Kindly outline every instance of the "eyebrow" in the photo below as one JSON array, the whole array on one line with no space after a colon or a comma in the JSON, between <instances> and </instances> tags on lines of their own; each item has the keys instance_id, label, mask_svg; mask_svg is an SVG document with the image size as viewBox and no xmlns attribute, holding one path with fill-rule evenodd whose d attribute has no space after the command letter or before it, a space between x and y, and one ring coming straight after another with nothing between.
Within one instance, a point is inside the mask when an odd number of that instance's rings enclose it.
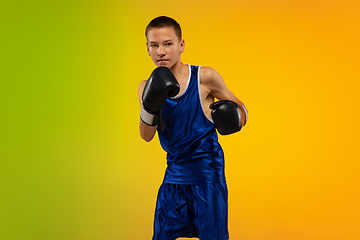
<instances>
[{"instance_id":1,"label":"eyebrow","mask_svg":"<svg viewBox=\"0 0 360 240\"><path fill-rule=\"evenodd\" d=\"M175 40L173 39L169 39L164 41L166 43L167 42L171 42ZM159 42L151 41L150 44L157 43Z\"/></svg>"}]
</instances>

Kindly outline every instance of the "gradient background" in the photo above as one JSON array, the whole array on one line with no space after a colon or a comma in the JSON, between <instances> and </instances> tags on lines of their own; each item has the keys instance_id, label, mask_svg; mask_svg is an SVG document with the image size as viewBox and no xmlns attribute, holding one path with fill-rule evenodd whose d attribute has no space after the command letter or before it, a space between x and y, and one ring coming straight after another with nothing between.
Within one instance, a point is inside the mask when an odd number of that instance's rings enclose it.
<instances>
[{"instance_id":1,"label":"gradient background","mask_svg":"<svg viewBox=\"0 0 360 240\"><path fill-rule=\"evenodd\" d=\"M157 139L149 143L142 141L138 133L140 107L137 98L137 88L140 81L148 78L154 66L146 51L144 29L151 19L160 15L168 15L178 20L182 27L186 48L182 59L184 63L213 67L222 75L228 86L249 109L249 123L240 133L220 138L226 157L226 172L229 190L229 227L231 240L360 240L359 111L360 50L359 46L360 2L356 0L332 1L296 0L252 1L248 0L156 1L0 1L0 57L1 139L0 150L1 168L0 240L104 240L151 239L155 199L166 167L165 156Z\"/></svg>"}]
</instances>

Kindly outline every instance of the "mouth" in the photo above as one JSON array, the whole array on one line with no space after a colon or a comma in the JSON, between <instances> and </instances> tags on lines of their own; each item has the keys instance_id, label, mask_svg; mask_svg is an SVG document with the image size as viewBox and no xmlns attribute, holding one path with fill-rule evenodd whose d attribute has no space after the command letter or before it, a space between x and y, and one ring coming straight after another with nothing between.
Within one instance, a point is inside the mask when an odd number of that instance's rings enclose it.
<instances>
[{"instance_id":1,"label":"mouth","mask_svg":"<svg viewBox=\"0 0 360 240\"><path fill-rule=\"evenodd\" d=\"M162 63L163 62L167 62L169 60L165 59L159 59L158 62Z\"/></svg>"}]
</instances>

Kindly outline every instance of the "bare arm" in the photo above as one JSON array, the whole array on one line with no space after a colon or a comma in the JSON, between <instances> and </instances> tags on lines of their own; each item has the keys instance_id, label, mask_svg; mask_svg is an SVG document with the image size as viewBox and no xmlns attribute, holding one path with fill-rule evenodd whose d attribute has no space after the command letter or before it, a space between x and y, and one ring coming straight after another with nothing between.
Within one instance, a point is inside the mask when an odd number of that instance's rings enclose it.
<instances>
[{"instance_id":1,"label":"bare arm","mask_svg":"<svg viewBox=\"0 0 360 240\"><path fill-rule=\"evenodd\" d=\"M223 79L220 74L213 69L208 67L202 67L201 70L201 84L208 93L211 96L219 100L230 100L238 104L242 113L241 120L243 127L246 121L246 115L245 111L247 111L245 106L243 102L238 99L227 87Z\"/></svg>"},{"instance_id":2,"label":"bare arm","mask_svg":"<svg viewBox=\"0 0 360 240\"><path fill-rule=\"evenodd\" d=\"M140 119L139 129L141 138L147 142L150 142L153 138L154 137L156 132L157 126L150 126L146 124ZM142 81L139 85L138 92L138 96L140 105L141 107L143 103L142 100L142 95L146 82L147 81Z\"/></svg>"}]
</instances>

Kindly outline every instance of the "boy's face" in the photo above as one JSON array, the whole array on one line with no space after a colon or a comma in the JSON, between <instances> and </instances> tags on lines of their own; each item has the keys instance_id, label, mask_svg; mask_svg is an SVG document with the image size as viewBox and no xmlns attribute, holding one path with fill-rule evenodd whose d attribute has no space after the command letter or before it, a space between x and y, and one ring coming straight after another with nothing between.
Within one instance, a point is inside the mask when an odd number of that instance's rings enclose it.
<instances>
[{"instance_id":1,"label":"boy's face","mask_svg":"<svg viewBox=\"0 0 360 240\"><path fill-rule=\"evenodd\" d=\"M154 28L148 31L147 38L148 43L146 43L149 56L150 56L157 67L164 66L169 68L173 67L176 63L180 61L181 54L184 50L184 40L180 41L176 35L175 30L171 27L165 27L163 28Z\"/></svg>"}]
</instances>

